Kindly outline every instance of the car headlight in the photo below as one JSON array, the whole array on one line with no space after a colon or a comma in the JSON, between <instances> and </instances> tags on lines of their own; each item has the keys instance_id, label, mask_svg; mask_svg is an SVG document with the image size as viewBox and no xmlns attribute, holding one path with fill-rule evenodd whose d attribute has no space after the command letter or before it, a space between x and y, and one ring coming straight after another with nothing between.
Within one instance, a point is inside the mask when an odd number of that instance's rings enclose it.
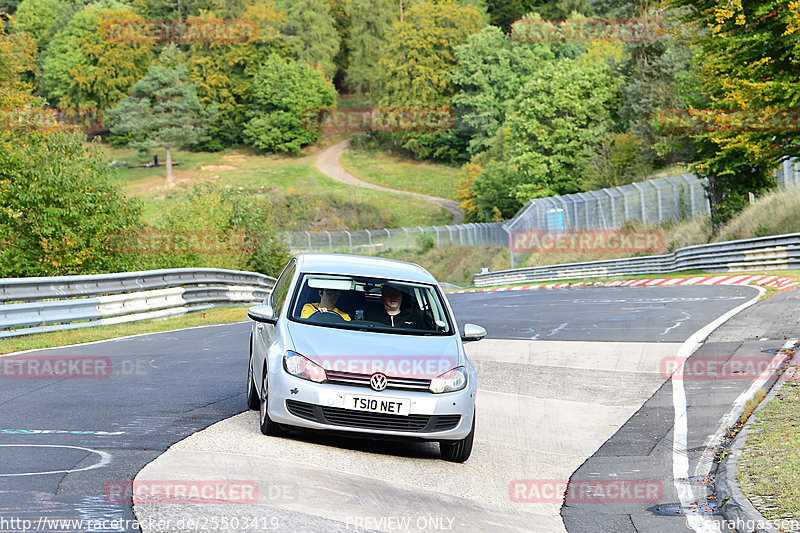
<instances>
[{"instance_id":1,"label":"car headlight","mask_svg":"<svg viewBox=\"0 0 800 533\"><path fill-rule=\"evenodd\" d=\"M283 365L285 370L291 375L315 382L321 382L325 380L327 376L324 368L307 358L298 353L288 350L283 359Z\"/></svg>"},{"instance_id":2,"label":"car headlight","mask_svg":"<svg viewBox=\"0 0 800 533\"><path fill-rule=\"evenodd\" d=\"M434 393L454 392L465 388L467 383L467 370L463 367L457 367L440 375L431 380L429 390Z\"/></svg>"}]
</instances>

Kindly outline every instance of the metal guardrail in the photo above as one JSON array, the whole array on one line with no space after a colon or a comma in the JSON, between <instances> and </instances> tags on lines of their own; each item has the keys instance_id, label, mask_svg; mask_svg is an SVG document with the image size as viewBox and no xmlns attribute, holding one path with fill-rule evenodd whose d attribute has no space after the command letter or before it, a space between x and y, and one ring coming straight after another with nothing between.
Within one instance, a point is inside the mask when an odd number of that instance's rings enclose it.
<instances>
[{"instance_id":1,"label":"metal guardrail","mask_svg":"<svg viewBox=\"0 0 800 533\"><path fill-rule=\"evenodd\" d=\"M54 277L0 278L0 338L172 316L222 305L259 303L265 299L274 285L275 279L265 275L249 272L207 268L190 269L184 268L113 274Z\"/></svg>"},{"instance_id":2,"label":"metal guardrail","mask_svg":"<svg viewBox=\"0 0 800 533\"><path fill-rule=\"evenodd\" d=\"M671 254L524 268L475 274L474 285L478 287L536 281L553 281L594 277L601 278L645 274L660 274L695 269L710 272L738 272L757 269L779 270L800 268L800 233L691 246L677 250Z\"/></svg>"}]
</instances>

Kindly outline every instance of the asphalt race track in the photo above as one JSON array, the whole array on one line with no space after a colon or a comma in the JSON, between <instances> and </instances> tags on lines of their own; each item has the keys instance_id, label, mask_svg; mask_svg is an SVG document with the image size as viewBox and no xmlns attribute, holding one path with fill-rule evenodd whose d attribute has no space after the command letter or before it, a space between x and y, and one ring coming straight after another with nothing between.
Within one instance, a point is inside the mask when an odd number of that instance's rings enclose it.
<instances>
[{"instance_id":1,"label":"asphalt race track","mask_svg":"<svg viewBox=\"0 0 800 533\"><path fill-rule=\"evenodd\" d=\"M469 461L461 465L442 462L435 444L370 442L308 434L272 439L259 434L256 412L243 412L249 323L154 334L0 358L4 370L0 386L0 531L19 531L8 520L28 521L35 527L45 525L43 518L94 521L99 531L179 531L266 530L290 531L425 530L481 531L688 531L686 517L660 512L679 501L673 481L672 435L673 405L668 365L691 335L720 316L758 296L757 290L749 287L698 286L639 288L593 288L449 295L460 324L471 321L487 327L487 340L466 345L479 376L478 417L475 448ZM256 497L231 502L136 505L137 525L129 502L118 497L135 477L140 484L174 479L196 484L224 480L256 488ZM544 490L562 484L580 488L585 479L621 480L654 490L633 501L600 503L585 496L564 506ZM689 447L701 448L730 404L750 382L743 380L726 384L714 396L717 410L689 411ZM43 358L91 362L93 372L77 377L25 375L18 368ZM739 346L749 328L746 323L702 351ZM775 337L752 346L752 356L771 357L786 340ZM689 404L706 392L703 383L685 383ZM793 291L767 300L785 297L798 301ZM77 526L60 531L90 531Z\"/></svg>"}]
</instances>

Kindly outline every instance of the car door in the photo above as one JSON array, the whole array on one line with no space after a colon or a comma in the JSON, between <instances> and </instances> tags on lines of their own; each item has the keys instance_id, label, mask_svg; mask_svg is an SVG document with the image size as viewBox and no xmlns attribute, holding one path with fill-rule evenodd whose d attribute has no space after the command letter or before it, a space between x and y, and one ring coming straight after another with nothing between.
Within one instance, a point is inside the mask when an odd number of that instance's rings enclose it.
<instances>
[{"instance_id":1,"label":"car door","mask_svg":"<svg viewBox=\"0 0 800 533\"><path fill-rule=\"evenodd\" d=\"M254 325L254 349L253 372L260 389L260 382L269 348L276 340L278 333L281 329L280 324L274 325L257 321ZM282 311L293 284L293 280L296 269L296 260L292 259L283 270L267 300L268 304L273 308L274 316L281 320Z\"/></svg>"}]
</instances>

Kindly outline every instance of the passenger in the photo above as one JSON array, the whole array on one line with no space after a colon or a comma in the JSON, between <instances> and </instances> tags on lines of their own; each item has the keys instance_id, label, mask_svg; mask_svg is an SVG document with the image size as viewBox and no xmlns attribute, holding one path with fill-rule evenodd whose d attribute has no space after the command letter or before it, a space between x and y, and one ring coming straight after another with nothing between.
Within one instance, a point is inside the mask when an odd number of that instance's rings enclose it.
<instances>
[{"instance_id":1,"label":"passenger","mask_svg":"<svg viewBox=\"0 0 800 533\"><path fill-rule=\"evenodd\" d=\"M346 321L352 320L348 314L335 307L340 291L332 289L319 289L320 299L320 303L308 303L303 306L300 317L303 318L307 318L318 312L330 312L338 314Z\"/></svg>"},{"instance_id":2,"label":"passenger","mask_svg":"<svg viewBox=\"0 0 800 533\"><path fill-rule=\"evenodd\" d=\"M373 313L367 317L367 320L379 322L388 326L416 329L425 329L421 317L411 309L402 309L403 294L402 291L395 287L384 283L381 290L381 301L383 308Z\"/></svg>"}]
</instances>

